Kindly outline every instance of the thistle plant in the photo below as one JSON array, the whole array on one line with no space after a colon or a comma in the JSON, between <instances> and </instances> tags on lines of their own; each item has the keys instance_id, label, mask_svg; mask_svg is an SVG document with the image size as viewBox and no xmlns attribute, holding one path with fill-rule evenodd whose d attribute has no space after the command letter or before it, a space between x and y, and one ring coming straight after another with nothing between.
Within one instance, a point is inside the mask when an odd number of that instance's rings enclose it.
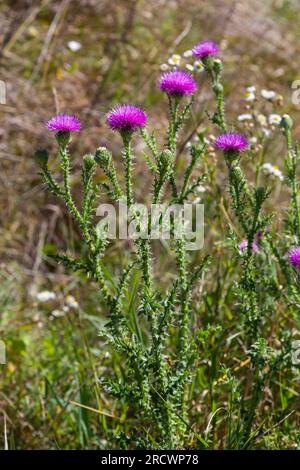
<instances>
[{"instance_id":1,"label":"thistle plant","mask_svg":"<svg viewBox=\"0 0 300 470\"><path fill-rule=\"evenodd\" d=\"M239 225L239 230L242 234L243 241L236 246L237 242L233 227L229 227L229 234L241 263L241 272L235 287L235 292L239 313L242 317L243 332L248 355L250 356L252 382L250 394L248 383L244 384L247 389L237 391L241 385L237 386L236 381L230 382L235 389L235 402L230 399L231 406L235 405L238 417L236 422L230 425L230 434L228 438L228 448L247 448L253 438L252 431L254 419L263 397L265 387L268 382L281 368L286 368L288 361L290 344L282 339L281 349L275 351L268 344L267 339L263 336L268 318L275 310L275 306L278 295L278 283L276 274L270 265L271 248L265 245L264 252L260 254L259 244L266 235L273 216L264 212L264 204L270 194L269 188L255 185L248 181L241 167L242 160L248 145L247 139L242 135L234 131L228 131L228 126L226 121L223 88L221 81L222 71L222 62L212 57L219 52L217 46L210 42L199 44L193 51L197 58L201 56L212 82L212 88L216 99L217 109L211 121L218 126L222 133L215 141L215 148L222 150L228 171L229 192L232 211ZM295 171L291 149L289 128L291 123L286 118L284 122L288 150L288 159L293 177L291 178L292 196L292 220L297 219L297 192L295 188ZM260 262L266 263L266 268L262 269ZM230 406L230 418L234 410Z\"/></svg>"},{"instance_id":2,"label":"thistle plant","mask_svg":"<svg viewBox=\"0 0 300 470\"><path fill-rule=\"evenodd\" d=\"M84 155L82 172L83 198L81 208L77 207L72 195L70 176L71 162L69 147L73 131L79 131L80 123L75 117L63 115L52 118L47 124L47 129L55 131L62 174L62 185L55 180L48 166L48 158L43 150L37 151L36 155L41 166L42 175L49 190L64 201L68 210L80 227L87 254L84 259L74 259L65 253L55 255L55 259L73 271L82 270L99 284L101 298L107 310L109 320L102 335L127 362L128 370L128 382L122 383L106 378L101 381L104 388L120 400L127 400L146 423L150 418L154 431L153 441L158 448L175 448L183 446L189 434L186 387L193 373L193 349L191 334L191 294L193 286L202 273L205 263L192 272L188 264L188 258L184 240L173 241L178 274L166 293L159 290L153 274L153 257L151 240L140 238L134 240L136 249L134 261L127 263L115 287L111 286L105 274L103 259L109 241L104 230L98 230L95 220L96 201L101 187L94 183L95 172L99 166L109 180L103 187L114 201L126 201L132 219L140 224L139 214L134 209L135 197L132 176L135 158L133 140L139 132L151 152L147 162L153 177L152 203L158 204L169 196L168 204L184 202L203 177L190 181L193 169L199 161L204 150L202 146L193 147L191 162L186 171L182 188L176 187L175 162L178 135L192 103L180 104L185 95L192 95L196 89L196 82L188 73L178 72L161 76L158 86L168 95L170 114L169 125L165 149L158 149L155 138L145 128L148 118L143 109L130 105L119 105L107 113L107 123L112 130L119 133L123 143L123 156L125 183L123 188L119 180L110 151L102 146L93 155ZM124 300L128 292L133 269L141 273L139 317L148 324L148 338L140 338L132 328L124 308ZM177 337L176 351L171 351L168 342L170 329L174 329ZM139 435L135 439L145 440L147 436ZM171 188L171 195L167 195L168 184ZM172 218L172 232L175 223Z\"/></svg>"},{"instance_id":3,"label":"thistle plant","mask_svg":"<svg viewBox=\"0 0 300 470\"><path fill-rule=\"evenodd\" d=\"M123 148L122 154L124 177L121 181L115 165L117 158L105 147L98 148L93 155L85 155L82 160L82 201L79 207L75 202L71 180L72 166L71 147L72 133L80 131L81 125L77 117L66 115L54 116L47 124L47 128L55 133L62 176L61 180L55 179L50 169L48 153L43 148L36 152L44 181L48 189L65 203L67 209L80 229L85 249L81 258L72 257L67 253L57 253L54 258L72 272L82 271L98 285L101 301L109 319L100 335L126 363L126 377L121 381L114 377L100 377L102 388L121 402L125 402L139 423L139 429L129 439L135 446L162 449L188 448L191 444L197 448L206 448L210 443L191 427L190 404L193 391L192 383L198 371L199 345L220 334L218 325L210 325L205 329L198 329L195 308L203 300L199 296L195 299L194 288L203 277L208 265L208 257L202 257L195 268L185 234L176 239L176 217L171 218L171 239L169 244L174 270L168 285L159 285L160 274L153 243L151 239L152 215L148 212L145 225L137 206L134 178L135 162L142 157L136 153L136 141L141 138L147 149L144 155L152 182L152 192L146 195L153 205L164 203L168 208L188 202L209 174L199 170L202 161L208 157L204 138L191 146L189 162L180 174L177 169L178 143L185 123L190 115L198 86L194 77L188 72L179 69L163 73L156 84L166 97L169 113L164 145L160 147L155 136L148 128L148 116L144 110L130 104L119 104L107 113L107 126L119 135ZM220 383L228 384L228 448L247 448L256 435L253 429L257 414L263 402L265 386L288 364L290 347L289 337L283 331L279 348L274 348L268 341L268 319L274 314L279 296L278 270L274 268L274 258L282 268L288 286L294 274L298 280L300 226L296 166L300 151L292 145L291 130L292 124L288 117L283 117L282 126L287 146L286 168L291 200L286 229L291 242L288 260L280 245L270 232L272 216L264 207L270 193L270 188L259 185L247 178L242 166L249 150L248 139L234 129L234 125L226 120L222 78L223 64L216 56L220 53L219 47L209 40L195 45L193 55L202 61L211 83L216 102L216 110L210 120L219 133L214 142L215 149L224 159L228 174L228 200L229 212L228 241L235 256L238 269L233 286L236 314L240 316L239 329L244 341L245 364L249 364L247 376L243 378L220 366L222 373ZM110 244L119 242L109 239L107 227L97 223L96 212L102 192L115 203L121 202L127 206L131 221L136 224L140 236L133 239L131 252L122 254L119 271L115 272L105 262L105 253ZM139 275L136 311L136 324L132 324L127 306L133 274ZM300 295L295 282L293 290L295 303L299 303ZM97 183L99 173L106 178L105 183ZM122 438L122 446L131 446Z\"/></svg>"}]
</instances>

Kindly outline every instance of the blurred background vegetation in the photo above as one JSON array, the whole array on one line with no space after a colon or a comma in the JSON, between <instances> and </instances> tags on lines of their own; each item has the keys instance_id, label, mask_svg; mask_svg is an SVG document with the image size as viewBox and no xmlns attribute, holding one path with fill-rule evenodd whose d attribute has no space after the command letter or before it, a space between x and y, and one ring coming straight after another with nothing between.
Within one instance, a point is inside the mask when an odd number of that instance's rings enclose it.
<instances>
[{"instance_id":1,"label":"blurred background vegetation","mask_svg":"<svg viewBox=\"0 0 300 470\"><path fill-rule=\"evenodd\" d=\"M166 105L155 85L160 66L174 53L181 54L202 39L212 39L221 45L225 68L224 77L229 118L233 123L238 113L247 112L247 105L243 99L246 86L276 90L278 99L268 111L291 113L299 127L299 108L291 103L291 82L300 78L299 61L300 12L297 0L241 0L237 1L217 0L61 0L2 0L0 8L0 77L7 85L7 103L0 106L0 220L0 338L6 343L7 363L1 366L0 421L1 447L24 449L113 448L129 433L132 417L126 407L118 406L102 391L97 378L105 374L127 375L122 363L99 339L98 332L105 319L96 288L82 277L68 275L46 256L59 248L72 247L74 251L79 249L77 228L72 224L61 204L44 190L33 155L36 147L44 147L54 152L54 140L44 128L44 122L58 111L76 114L84 125L82 132L73 138L73 152L75 197L80 198L80 164L83 155L101 145L107 146L118 156L120 142L106 127L105 114L112 104L123 101L145 106L150 115L150 126L161 136L166 124ZM205 247L202 251L214 255L213 267L202 289L208 292L202 305L200 325L224 322L229 330L236 321L229 279L233 266L224 254L222 242L226 235L226 221L221 216L223 202L220 195L227 179L220 168L205 196L204 202L208 211ZM201 388L197 401L193 403L197 432L204 432L211 415L223 403L222 389L216 392L215 402L207 407L207 391L220 375L217 363L208 375L204 372L212 360L203 353L203 365L198 378ZM290 426L277 427L252 446L262 448L293 448L298 442L299 414L294 412ZM194 121L188 124L185 137L206 127L204 109L210 106L211 92L201 76ZM279 385L277 396L268 396L266 414L271 410L288 414L290 397L299 400L299 388L292 384ZM136 161L136 193L139 201L152 185L146 174L144 161ZM267 160L282 167L283 146L275 136L266 148ZM222 411L210 431L211 447L222 448ZM120 264L120 254L126 245L111 245L106 260L117 270ZM160 249L157 270L165 273L164 284L171 272L168 252ZM134 316L135 295L139 279L134 277L127 309ZM221 346L212 334L210 341L216 363ZM277 188L271 203L279 208L285 203ZM230 366L234 367L241 358L237 356ZM184 136L182 142L182 162L184 158ZM47 300L40 294L48 291Z\"/></svg>"}]
</instances>

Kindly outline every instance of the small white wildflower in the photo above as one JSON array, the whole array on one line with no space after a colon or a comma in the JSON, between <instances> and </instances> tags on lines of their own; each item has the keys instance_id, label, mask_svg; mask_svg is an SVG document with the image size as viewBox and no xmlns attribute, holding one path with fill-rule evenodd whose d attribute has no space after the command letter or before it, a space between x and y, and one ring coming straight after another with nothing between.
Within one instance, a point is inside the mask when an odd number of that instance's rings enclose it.
<instances>
[{"instance_id":1,"label":"small white wildflower","mask_svg":"<svg viewBox=\"0 0 300 470\"><path fill-rule=\"evenodd\" d=\"M192 57L193 55L193 51L191 50L186 50L183 54L184 57L187 58Z\"/></svg>"},{"instance_id":2,"label":"small white wildflower","mask_svg":"<svg viewBox=\"0 0 300 470\"><path fill-rule=\"evenodd\" d=\"M194 66L191 64L186 64L186 69L192 72L194 71Z\"/></svg>"},{"instance_id":3,"label":"small white wildflower","mask_svg":"<svg viewBox=\"0 0 300 470\"><path fill-rule=\"evenodd\" d=\"M197 204L201 202L201 198L198 196L199 197L194 197L191 202L191 204ZM189 224L189 222L187 221L185 223L187 227Z\"/></svg>"},{"instance_id":4,"label":"small white wildflower","mask_svg":"<svg viewBox=\"0 0 300 470\"><path fill-rule=\"evenodd\" d=\"M164 63L160 65L160 70L163 71L167 71L169 68L168 64Z\"/></svg>"},{"instance_id":5,"label":"small white wildflower","mask_svg":"<svg viewBox=\"0 0 300 470\"><path fill-rule=\"evenodd\" d=\"M269 123L270 124L274 124L279 125L281 121L281 116L277 114L271 114L268 119Z\"/></svg>"},{"instance_id":6,"label":"small white wildflower","mask_svg":"<svg viewBox=\"0 0 300 470\"><path fill-rule=\"evenodd\" d=\"M79 305L75 298L71 295L68 295L65 302L67 306L71 308L76 309L80 306Z\"/></svg>"},{"instance_id":7,"label":"small white wildflower","mask_svg":"<svg viewBox=\"0 0 300 470\"><path fill-rule=\"evenodd\" d=\"M246 113L244 114L239 115L237 119L239 120L237 121L244 121L251 120L253 119L253 115L251 114Z\"/></svg>"},{"instance_id":8,"label":"small white wildflower","mask_svg":"<svg viewBox=\"0 0 300 470\"><path fill-rule=\"evenodd\" d=\"M205 186L201 185L199 185L196 187L196 191L199 193L204 193L206 190Z\"/></svg>"},{"instance_id":9,"label":"small white wildflower","mask_svg":"<svg viewBox=\"0 0 300 470\"><path fill-rule=\"evenodd\" d=\"M196 72L200 73L204 72L205 68L204 64L200 61L198 60L194 62L194 68Z\"/></svg>"},{"instance_id":10,"label":"small white wildflower","mask_svg":"<svg viewBox=\"0 0 300 470\"><path fill-rule=\"evenodd\" d=\"M63 311L56 309L52 311L52 316L56 318L58 318L63 316L66 314Z\"/></svg>"},{"instance_id":11,"label":"small white wildflower","mask_svg":"<svg viewBox=\"0 0 300 470\"><path fill-rule=\"evenodd\" d=\"M274 179L274 178L278 178L281 181L285 180L284 179L284 177L278 166L270 164L271 163L266 163L262 165L262 169L264 173Z\"/></svg>"},{"instance_id":12,"label":"small white wildflower","mask_svg":"<svg viewBox=\"0 0 300 470\"><path fill-rule=\"evenodd\" d=\"M46 302L52 300L53 300L57 297L56 296L54 292L46 291L42 291L36 294L36 299L41 302Z\"/></svg>"},{"instance_id":13,"label":"small white wildflower","mask_svg":"<svg viewBox=\"0 0 300 470\"><path fill-rule=\"evenodd\" d=\"M244 97L244 101L249 102L250 102L254 101L256 97L254 92L250 91L246 91Z\"/></svg>"},{"instance_id":14,"label":"small white wildflower","mask_svg":"<svg viewBox=\"0 0 300 470\"><path fill-rule=\"evenodd\" d=\"M80 42L73 40L72 40L68 42L68 46L69 48L72 52L76 52L80 50L82 46Z\"/></svg>"},{"instance_id":15,"label":"small white wildflower","mask_svg":"<svg viewBox=\"0 0 300 470\"><path fill-rule=\"evenodd\" d=\"M264 127L262 127L262 131L265 136L268 137L270 136L271 132L268 128Z\"/></svg>"},{"instance_id":16,"label":"small white wildflower","mask_svg":"<svg viewBox=\"0 0 300 470\"><path fill-rule=\"evenodd\" d=\"M256 118L259 124L263 127L267 126L267 120L266 116L262 114L258 114Z\"/></svg>"},{"instance_id":17,"label":"small white wildflower","mask_svg":"<svg viewBox=\"0 0 300 470\"><path fill-rule=\"evenodd\" d=\"M285 180L284 179L284 177L282 173L278 167L277 166L273 166L273 175L279 179L281 181Z\"/></svg>"},{"instance_id":18,"label":"small white wildflower","mask_svg":"<svg viewBox=\"0 0 300 470\"><path fill-rule=\"evenodd\" d=\"M168 60L169 65L174 66L179 66L181 61L181 56L177 54L173 54Z\"/></svg>"},{"instance_id":19,"label":"small white wildflower","mask_svg":"<svg viewBox=\"0 0 300 470\"><path fill-rule=\"evenodd\" d=\"M262 89L261 92L261 96L266 99L269 100L271 100L275 98L276 96L276 92L272 90L270 90Z\"/></svg>"},{"instance_id":20,"label":"small white wildflower","mask_svg":"<svg viewBox=\"0 0 300 470\"><path fill-rule=\"evenodd\" d=\"M255 93L256 89L256 87L254 86L248 86L246 89L247 92L251 93Z\"/></svg>"},{"instance_id":21,"label":"small white wildflower","mask_svg":"<svg viewBox=\"0 0 300 470\"><path fill-rule=\"evenodd\" d=\"M273 168L272 164L268 163L264 163L262 166L262 169L265 174L269 174L272 173L273 169Z\"/></svg>"}]
</instances>

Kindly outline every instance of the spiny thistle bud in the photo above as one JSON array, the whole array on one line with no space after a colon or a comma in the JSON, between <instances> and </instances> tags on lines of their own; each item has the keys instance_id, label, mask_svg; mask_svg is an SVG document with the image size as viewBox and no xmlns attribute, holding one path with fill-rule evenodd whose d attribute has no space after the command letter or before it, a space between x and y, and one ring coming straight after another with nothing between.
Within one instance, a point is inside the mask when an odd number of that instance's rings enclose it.
<instances>
[{"instance_id":1,"label":"spiny thistle bud","mask_svg":"<svg viewBox=\"0 0 300 470\"><path fill-rule=\"evenodd\" d=\"M222 61L219 59L215 59L213 62L213 70L214 70L216 74L220 74L222 72L223 66Z\"/></svg>"},{"instance_id":2,"label":"spiny thistle bud","mask_svg":"<svg viewBox=\"0 0 300 470\"><path fill-rule=\"evenodd\" d=\"M93 155L89 154L88 154L83 157L83 163L86 171L88 172L92 170L95 166L96 163Z\"/></svg>"},{"instance_id":3,"label":"spiny thistle bud","mask_svg":"<svg viewBox=\"0 0 300 470\"><path fill-rule=\"evenodd\" d=\"M96 163L100 165L103 168L107 168L112 158L112 154L111 153L107 148L103 147L99 147L96 151L95 155L95 159Z\"/></svg>"},{"instance_id":4,"label":"spiny thistle bud","mask_svg":"<svg viewBox=\"0 0 300 470\"><path fill-rule=\"evenodd\" d=\"M280 124L283 128L287 129L291 129L293 126L293 121L291 117L287 114L284 114L282 117Z\"/></svg>"},{"instance_id":5,"label":"spiny thistle bud","mask_svg":"<svg viewBox=\"0 0 300 470\"><path fill-rule=\"evenodd\" d=\"M48 161L48 153L46 149L37 149L35 153L35 157L38 162L41 166L46 166Z\"/></svg>"},{"instance_id":6,"label":"spiny thistle bud","mask_svg":"<svg viewBox=\"0 0 300 470\"><path fill-rule=\"evenodd\" d=\"M220 83L216 83L213 85L213 89L214 93L218 94L223 93L223 85Z\"/></svg>"}]
</instances>

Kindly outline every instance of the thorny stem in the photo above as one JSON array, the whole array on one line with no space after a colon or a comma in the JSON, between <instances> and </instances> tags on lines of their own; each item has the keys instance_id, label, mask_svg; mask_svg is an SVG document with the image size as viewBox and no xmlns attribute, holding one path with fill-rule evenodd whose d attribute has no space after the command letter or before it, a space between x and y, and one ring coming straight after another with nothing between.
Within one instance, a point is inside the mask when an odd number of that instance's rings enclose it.
<instances>
[{"instance_id":1,"label":"thorny stem","mask_svg":"<svg viewBox=\"0 0 300 470\"><path fill-rule=\"evenodd\" d=\"M130 141L130 137L125 135L124 134L123 139L125 153L124 158L125 156L125 164L124 162L125 170L126 194L127 200L127 205L129 209L132 206L133 202L133 194L132 179L133 157L131 149Z\"/></svg>"},{"instance_id":2,"label":"thorny stem","mask_svg":"<svg viewBox=\"0 0 300 470\"><path fill-rule=\"evenodd\" d=\"M151 331L153 353L155 358L155 367L158 375L158 379L163 395L167 402L168 406L162 405L162 416L159 418L160 426L163 424L166 417L166 434L168 441L168 445L172 448L174 447L173 432L173 425L172 427L173 418L170 405L167 396L167 375L166 364L162 352L162 345L160 337L158 333L158 312L154 302L154 295L152 283L151 260L151 245L149 239L142 239L136 243L140 253L141 262L144 284L145 284L147 303L149 304L150 312L149 318ZM132 188L132 166L133 156L128 136L123 136L124 147L125 151L125 172L126 186L127 204L129 209L134 204L134 200ZM132 215L136 218L136 213Z\"/></svg>"},{"instance_id":3,"label":"thorny stem","mask_svg":"<svg viewBox=\"0 0 300 470\"><path fill-rule=\"evenodd\" d=\"M216 60L212 62L211 58L207 58L206 62L205 60L206 69L212 81L212 88L216 98L217 104L217 112L213 118L213 122L215 123L226 133L227 129L225 114L224 93L223 86L221 82L222 70L222 63Z\"/></svg>"},{"instance_id":4,"label":"thorny stem","mask_svg":"<svg viewBox=\"0 0 300 470\"><path fill-rule=\"evenodd\" d=\"M103 272L99 255L95 252L95 248L92 241L89 231L81 214L77 208L74 201L71 193L70 182L70 161L68 153L68 145L59 145L59 153L61 158L61 162L63 171L64 191L65 201L68 208L80 225L87 244L91 253L91 256L94 262L95 272L96 277L99 284L104 297L109 302L110 297Z\"/></svg>"}]
</instances>

